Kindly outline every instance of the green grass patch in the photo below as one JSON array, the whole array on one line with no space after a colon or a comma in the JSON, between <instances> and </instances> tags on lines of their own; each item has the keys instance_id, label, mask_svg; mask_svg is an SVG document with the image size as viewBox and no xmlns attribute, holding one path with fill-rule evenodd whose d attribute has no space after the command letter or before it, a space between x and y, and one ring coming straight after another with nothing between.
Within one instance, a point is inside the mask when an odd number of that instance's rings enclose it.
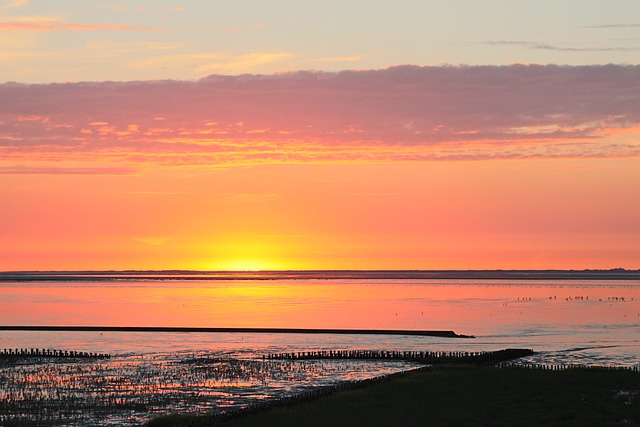
<instances>
[{"instance_id":1,"label":"green grass patch","mask_svg":"<svg viewBox=\"0 0 640 427\"><path fill-rule=\"evenodd\" d=\"M607 370L583 368L558 371L509 367L500 369L480 366L453 366L434 370L415 371L403 376L356 389L346 390L309 402L275 408L256 414L218 424L227 427L304 425L309 426L426 426L603 426L640 425L640 373L628 370ZM156 420L149 425L181 425L180 416ZM207 425L204 418L187 417L183 425Z\"/></svg>"}]
</instances>

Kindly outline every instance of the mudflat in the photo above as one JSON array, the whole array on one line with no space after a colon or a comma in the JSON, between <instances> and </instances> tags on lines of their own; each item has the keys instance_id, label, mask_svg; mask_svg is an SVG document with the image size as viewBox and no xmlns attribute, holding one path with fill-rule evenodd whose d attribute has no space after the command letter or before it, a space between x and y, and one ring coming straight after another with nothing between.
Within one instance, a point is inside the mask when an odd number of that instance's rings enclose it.
<instances>
[{"instance_id":1,"label":"mudflat","mask_svg":"<svg viewBox=\"0 0 640 427\"><path fill-rule=\"evenodd\" d=\"M640 372L628 369L576 368L558 370L518 367L453 366L444 368L419 370L361 387L338 391L328 396L296 404L288 404L220 423L214 423L206 417L172 416L151 420L149 426L189 425L258 426L355 426L451 426L500 425L535 426L611 426L640 424Z\"/></svg>"}]
</instances>

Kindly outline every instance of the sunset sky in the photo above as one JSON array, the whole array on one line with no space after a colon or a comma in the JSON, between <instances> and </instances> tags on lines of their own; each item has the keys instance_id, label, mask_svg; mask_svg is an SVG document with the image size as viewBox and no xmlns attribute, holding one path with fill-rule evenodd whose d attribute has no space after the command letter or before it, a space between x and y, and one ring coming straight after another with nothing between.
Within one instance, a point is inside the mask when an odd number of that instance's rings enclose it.
<instances>
[{"instance_id":1,"label":"sunset sky","mask_svg":"<svg viewBox=\"0 0 640 427\"><path fill-rule=\"evenodd\" d=\"M444 0L352 1L234 0L134 1L0 0L0 270L171 269L528 269L640 268L640 2L636 0L598 1L566 0L508 1Z\"/></svg>"}]
</instances>

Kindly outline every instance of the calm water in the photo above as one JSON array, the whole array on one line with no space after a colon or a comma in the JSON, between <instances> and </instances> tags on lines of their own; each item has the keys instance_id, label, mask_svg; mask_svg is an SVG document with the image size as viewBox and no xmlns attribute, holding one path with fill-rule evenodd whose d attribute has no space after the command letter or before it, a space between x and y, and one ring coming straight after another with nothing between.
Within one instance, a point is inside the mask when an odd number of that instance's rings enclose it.
<instances>
[{"instance_id":1,"label":"calm water","mask_svg":"<svg viewBox=\"0 0 640 427\"><path fill-rule=\"evenodd\" d=\"M334 384L345 379L364 378L410 368L409 364L386 362L347 362L298 363L262 366L262 356L272 352L348 349L401 350L496 350L510 347L531 348L539 353L524 361L536 363L640 366L640 282L636 280L559 280L379 279L338 279L217 280L173 277L168 280L121 279L117 277L74 281L0 281L0 325L182 326L187 327L252 327L445 330L477 336L473 339L398 336L342 335L109 332L36 332L0 331L0 348L47 348L110 353L115 356L111 361L88 364L94 370L130 378L156 375L156 384L185 383L162 393L172 398L169 410L217 410L259 399L282 396L322 384ZM137 424L160 412L123 412L119 423ZM193 364L207 366L200 376L186 382L186 372L194 372ZM95 413L77 425L106 425ZM70 375L62 364L54 376ZM75 367L75 376L91 378L91 372L80 373ZM182 396L203 396L196 402ZM235 375L221 374L232 368Z\"/></svg>"},{"instance_id":2,"label":"calm water","mask_svg":"<svg viewBox=\"0 0 640 427\"><path fill-rule=\"evenodd\" d=\"M216 349L246 355L257 355L267 351L292 349L333 348L446 349L492 349L514 346L532 348L546 357L560 357L548 352L565 352L568 364L576 355L572 349L586 347L593 360L584 362L620 365L638 364L640 332L640 282L636 280L431 280L424 279L246 280L122 280L105 280L0 282L0 325L76 325L131 326L335 328L445 330L477 336L475 340L447 339L427 337L318 336L198 334L165 334L0 332L0 348L31 347L48 347L117 353L140 353L164 351Z\"/></svg>"}]
</instances>

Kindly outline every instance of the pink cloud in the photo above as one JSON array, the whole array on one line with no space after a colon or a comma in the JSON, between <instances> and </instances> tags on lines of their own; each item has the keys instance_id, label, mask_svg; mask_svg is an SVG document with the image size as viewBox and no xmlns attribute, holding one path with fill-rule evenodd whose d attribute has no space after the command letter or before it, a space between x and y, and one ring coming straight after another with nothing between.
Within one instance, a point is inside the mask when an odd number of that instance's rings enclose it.
<instances>
[{"instance_id":1,"label":"pink cloud","mask_svg":"<svg viewBox=\"0 0 640 427\"><path fill-rule=\"evenodd\" d=\"M566 66L513 65L509 66L447 67L398 66L380 70L331 73L302 71L275 75L210 76L197 82L172 81L81 83L38 85L0 84L0 153L7 160L61 159L142 162L182 165L210 165L232 163L355 160L419 160L504 158L640 156L640 66Z\"/></svg>"}]
</instances>

